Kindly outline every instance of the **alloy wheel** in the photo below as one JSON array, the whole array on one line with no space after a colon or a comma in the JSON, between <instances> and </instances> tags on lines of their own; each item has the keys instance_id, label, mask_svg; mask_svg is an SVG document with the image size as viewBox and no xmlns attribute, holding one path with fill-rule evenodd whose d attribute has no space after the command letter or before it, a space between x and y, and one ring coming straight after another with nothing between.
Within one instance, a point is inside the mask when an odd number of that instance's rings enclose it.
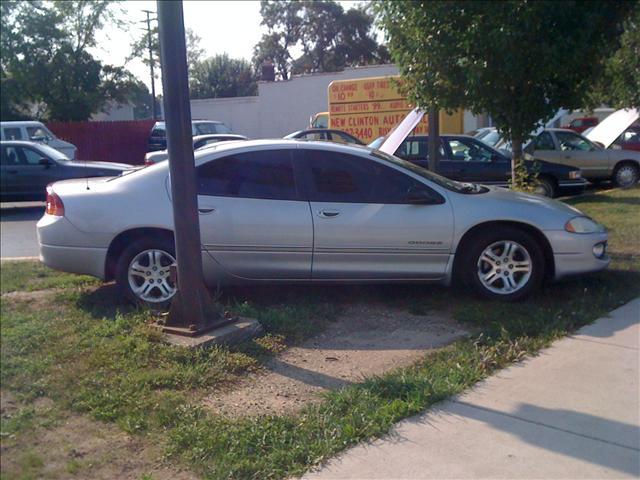
<instances>
[{"instance_id":1,"label":"alloy wheel","mask_svg":"<svg viewBox=\"0 0 640 480\"><path fill-rule=\"evenodd\" d=\"M157 303L164 302L172 298L175 294L177 289L170 277L170 267L176 263L175 258L166 251L158 249L149 249L141 252L133 258L128 267L128 279L129 285L133 293L141 300L151 303Z\"/></svg>"},{"instance_id":2,"label":"alloy wheel","mask_svg":"<svg viewBox=\"0 0 640 480\"><path fill-rule=\"evenodd\" d=\"M477 264L477 275L484 288L496 294L507 295L518 291L524 287L532 276L532 259L527 249L520 244L510 240L501 240L490 245L480 254Z\"/></svg>"}]
</instances>

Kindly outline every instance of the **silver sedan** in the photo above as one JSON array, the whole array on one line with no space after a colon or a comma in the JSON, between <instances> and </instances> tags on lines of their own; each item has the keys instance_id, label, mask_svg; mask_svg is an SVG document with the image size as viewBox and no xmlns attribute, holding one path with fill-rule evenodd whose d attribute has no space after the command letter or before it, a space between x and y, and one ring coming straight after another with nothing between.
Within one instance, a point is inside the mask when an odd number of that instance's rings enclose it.
<instances>
[{"instance_id":1,"label":"silver sedan","mask_svg":"<svg viewBox=\"0 0 640 480\"><path fill-rule=\"evenodd\" d=\"M246 283L303 282L434 282L448 285L458 278L485 298L518 301L536 290L544 280L602 270L610 263L606 253L607 233L603 227L572 207L538 196L448 180L390 155L364 147L289 140L233 142L196 152L198 203L205 282L211 286ZM168 302L176 291L168 270L175 261L170 181L167 161L117 177L89 181L62 181L49 186L47 211L37 225L41 261L52 268L116 281L125 295L135 302L160 305Z\"/></svg>"}]
</instances>

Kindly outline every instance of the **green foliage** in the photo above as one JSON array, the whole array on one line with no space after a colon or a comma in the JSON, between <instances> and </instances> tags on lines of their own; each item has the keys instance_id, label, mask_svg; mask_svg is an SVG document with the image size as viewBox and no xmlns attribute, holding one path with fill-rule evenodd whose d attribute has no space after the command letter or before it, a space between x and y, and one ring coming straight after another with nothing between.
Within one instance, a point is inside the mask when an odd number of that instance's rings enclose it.
<instances>
[{"instance_id":1,"label":"green foliage","mask_svg":"<svg viewBox=\"0 0 640 480\"><path fill-rule=\"evenodd\" d=\"M257 85L250 63L242 59L232 59L226 54L221 54L195 63L190 71L190 98L219 98L257 95Z\"/></svg>"},{"instance_id":2,"label":"green foliage","mask_svg":"<svg viewBox=\"0 0 640 480\"><path fill-rule=\"evenodd\" d=\"M291 73L299 74L304 73L342 71L345 67L389 62L389 56L385 47L378 45L373 32L373 17L368 13L367 8L351 8L345 12L339 3L332 1L316 1L312 2L265 0L261 2L262 24L268 28L268 33L264 34L260 42L255 46L253 62L257 71L267 58L274 63L278 77L284 80L288 79ZM303 54L293 59L292 49L296 47L301 47Z\"/></svg>"},{"instance_id":3,"label":"green foliage","mask_svg":"<svg viewBox=\"0 0 640 480\"><path fill-rule=\"evenodd\" d=\"M129 100L129 91L140 90L143 86L121 68L103 65L89 53L89 49L95 46L96 33L107 23L120 25L117 15L116 2L104 0L98 1L77 0L49 2L37 1L1 2L3 29L0 41L0 77L2 89L0 114L3 120L8 120L34 117L45 120L79 121L87 119L100 110L110 101Z\"/></svg>"},{"instance_id":4,"label":"green foliage","mask_svg":"<svg viewBox=\"0 0 640 480\"><path fill-rule=\"evenodd\" d=\"M590 2L505 0L500 2L459 0L435 2L396 1L375 3L381 24L388 34L390 50L400 68L406 93L412 102L425 108L434 107L450 110L465 108L475 113L487 112L504 137L512 142L514 154L514 164L522 160L522 143L539 123L550 119L559 108L578 109L584 104L587 93L601 73L600 60L609 56L616 46L621 32L621 25L635 3L603 0Z\"/></svg>"},{"instance_id":5,"label":"green foliage","mask_svg":"<svg viewBox=\"0 0 640 480\"><path fill-rule=\"evenodd\" d=\"M624 31L620 38L620 48L612 55L605 58L601 66L601 75L596 84L590 99L590 105L594 107L604 103L616 108L640 107L640 2L636 1L634 10L624 23Z\"/></svg>"}]
</instances>

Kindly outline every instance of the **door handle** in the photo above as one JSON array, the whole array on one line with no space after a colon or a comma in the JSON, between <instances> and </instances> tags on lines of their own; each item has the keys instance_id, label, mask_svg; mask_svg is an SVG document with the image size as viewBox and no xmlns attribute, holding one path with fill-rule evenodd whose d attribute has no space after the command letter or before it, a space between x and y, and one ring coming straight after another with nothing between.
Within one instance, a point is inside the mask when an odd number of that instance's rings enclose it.
<instances>
[{"instance_id":1,"label":"door handle","mask_svg":"<svg viewBox=\"0 0 640 480\"><path fill-rule=\"evenodd\" d=\"M216 209L213 207L204 207L202 208L198 208L199 213L204 214L215 212Z\"/></svg>"},{"instance_id":2,"label":"door handle","mask_svg":"<svg viewBox=\"0 0 640 480\"><path fill-rule=\"evenodd\" d=\"M323 218L332 218L336 217L341 213L338 211L327 210L323 210L318 212L318 215Z\"/></svg>"}]
</instances>

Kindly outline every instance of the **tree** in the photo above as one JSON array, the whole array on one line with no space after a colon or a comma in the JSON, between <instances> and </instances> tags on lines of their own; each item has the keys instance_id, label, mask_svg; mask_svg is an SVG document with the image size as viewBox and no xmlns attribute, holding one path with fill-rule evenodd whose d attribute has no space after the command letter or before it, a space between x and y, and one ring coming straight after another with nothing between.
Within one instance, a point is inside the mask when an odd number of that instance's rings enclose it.
<instances>
[{"instance_id":1,"label":"tree","mask_svg":"<svg viewBox=\"0 0 640 480\"><path fill-rule=\"evenodd\" d=\"M603 103L616 108L640 107L640 2L638 2L624 24L624 31L620 38L620 48L612 55L606 58L602 65L602 74L592 93L589 104L593 107Z\"/></svg>"},{"instance_id":2,"label":"tree","mask_svg":"<svg viewBox=\"0 0 640 480\"><path fill-rule=\"evenodd\" d=\"M190 74L190 92L191 98L218 98L257 95L257 86L251 66L247 61L229 58L227 54L221 54L196 63Z\"/></svg>"},{"instance_id":3,"label":"tree","mask_svg":"<svg viewBox=\"0 0 640 480\"><path fill-rule=\"evenodd\" d=\"M519 169L523 142L539 123L551 118L559 108L575 109L581 107L589 90L600 73L599 61L615 50L621 31L621 24L633 4L613 1L574 2L507 0L499 2L477 1L416 2L408 1L382 2L375 4L381 24L387 32L391 54L398 64L403 78L402 88L413 103L426 109L431 107L449 110L465 108L475 113L488 112L501 133L512 142L514 156L513 173Z\"/></svg>"},{"instance_id":4,"label":"tree","mask_svg":"<svg viewBox=\"0 0 640 480\"><path fill-rule=\"evenodd\" d=\"M82 1L44 2L36 0L27 2L8 1L0 3L2 10L3 30L0 39L0 71L2 87L1 115L3 119L36 118L63 120L85 120L103 107L117 88L126 88L126 82L120 85L112 79L108 87L104 83L110 72L110 66L104 66L89 53L88 49L95 45L96 32L108 22L118 24L116 4L110 1Z\"/></svg>"},{"instance_id":5,"label":"tree","mask_svg":"<svg viewBox=\"0 0 640 480\"><path fill-rule=\"evenodd\" d=\"M278 77L284 80L288 79L291 73L306 73L339 71L349 66L388 62L390 58L387 49L378 45L373 33L373 17L365 8L352 8L345 12L339 3L328 0L320 0L311 2L268 0L262 0L261 5L262 24L266 26L268 31L254 49L253 66L259 71L262 63L268 59L274 63ZM293 58L292 51L299 47L303 52L297 58Z\"/></svg>"}]
</instances>

